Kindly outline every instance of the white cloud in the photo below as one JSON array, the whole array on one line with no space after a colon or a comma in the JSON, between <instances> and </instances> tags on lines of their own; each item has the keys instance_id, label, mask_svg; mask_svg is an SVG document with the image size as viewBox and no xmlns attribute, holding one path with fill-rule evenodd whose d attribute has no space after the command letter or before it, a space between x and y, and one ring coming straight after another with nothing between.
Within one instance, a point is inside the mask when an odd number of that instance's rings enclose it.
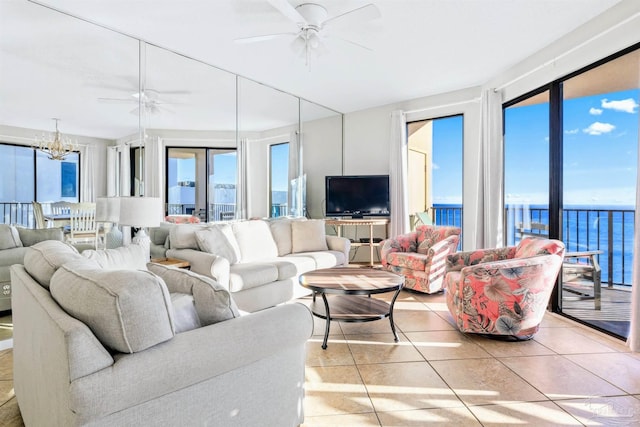
<instances>
[{"instance_id":1,"label":"white cloud","mask_svg":"<svg viewBox=\"0 0 640 427\"><path fill-rule=\"evenodd\" d=\"M602 109L595 108L591 107L589 111L589 114L594 115L601 115L603 111Z\"/></svg>"},{"instance_id":2,"label":"white cloud","mask_svg":"<svg viewBox=\"0 0 640 427\"><path fill-rule=\"evenodd\" d=\"M579 131L579 129L577 128L575 129L569 130L565 130L565 134L569 135L573 135L578 133Z\"/></svg>"},{"instance_id":3,"label":"white cloud","mask_svg":"<svg viewBox=\"0 0 640 427\"><path fill-rule=\"evenodd\" d=\"M609 109L620 112L635 113L639 105L633 98L627 98L629 99L609 101L606 99L602 99L601 104L602 108Z\"/></svg>"},{"instance_id":4,"label":"white cloud","mask_svg":"<svg viewBox=\"0 0 640 427\"><path fill-rule=\"evenodd\" d=\"M614 125L608 123L594 122L582 131L590 135L600 135L611 132L615 129Z\"/></svg>"}]
</instances>

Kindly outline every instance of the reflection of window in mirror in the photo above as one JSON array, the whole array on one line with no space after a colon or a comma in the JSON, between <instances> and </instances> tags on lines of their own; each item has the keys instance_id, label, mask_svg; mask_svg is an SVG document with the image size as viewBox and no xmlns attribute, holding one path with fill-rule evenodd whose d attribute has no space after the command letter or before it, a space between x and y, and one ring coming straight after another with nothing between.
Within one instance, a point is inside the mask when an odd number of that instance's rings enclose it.
<instances>
[{"instance_id":1,"label":"reflection of window in mirror","mask_svg":"<svg viewBox=\"0 0 640 427\"><path fill-rule=\"evenodd\" d=\"M270 217L277 217L289 215L288 205L289 157L289 143L283 143L270 145Z\"/></svg>"},{"instance_id":2,"label":"reflection of window in mirror","mask_svg":"<svg viewBox=\"0 0 640 427\"><path fill-rule=\"evenodd\" d=\"M143 164L144 158L144 147L132 147L130 152L131 166L131 196L144 196L144 168Z\"/></svg>"}]
</instances>

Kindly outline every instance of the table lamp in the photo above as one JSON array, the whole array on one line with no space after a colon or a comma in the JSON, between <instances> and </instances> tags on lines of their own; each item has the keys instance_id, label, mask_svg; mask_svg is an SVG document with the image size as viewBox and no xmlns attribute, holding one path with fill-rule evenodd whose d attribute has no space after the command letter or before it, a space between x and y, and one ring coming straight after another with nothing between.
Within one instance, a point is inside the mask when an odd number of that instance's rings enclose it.
<instances>
[{"instance_id":1,"label":"table lamp","mask_svg":"<svg viewBox=\"0 0 640 427\"><path fill-rule=\"evenodd\" d=\"M139 229L132 242L144 246L148 255L150 252L150 239L145 230L146 227L151 227L158 226L163 218L163 212L162 199L155 197L120 197L120 207L119 224L134 227Z\"/></svg>"},{"instance_id":2,"label":"table lamp","mask_svg":"<svg viewBox=\"0 0 640 427\"><path fill-rule=\"evenodd\" d=\"M105 248L110 249L116 248L122 246L123 240L122 232L119 230L118 225L120 213L120 197L98 197L96 200L96 222L111 223L112 226L108 233L105 234Z\"/></svg>"}]
</instances>

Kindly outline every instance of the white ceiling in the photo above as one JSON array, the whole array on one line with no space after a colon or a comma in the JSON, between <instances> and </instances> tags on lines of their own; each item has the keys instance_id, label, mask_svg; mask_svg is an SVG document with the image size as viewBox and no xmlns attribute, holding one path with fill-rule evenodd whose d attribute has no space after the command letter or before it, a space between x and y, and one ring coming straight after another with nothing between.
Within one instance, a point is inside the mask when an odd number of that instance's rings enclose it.
<instances>
[{"instance_id":1,"label":"white ceiling","mask_svg":"<svg viewBox=\"0 0 640 427\"><path fill-rule=\"evenodd\" d=\"M250 44L238 44L233 39L263 34L295 31L296 27L265 0L39 0L40 3L271 86L344 113L404 100L480 85L616 4L621 0L316 0L326 7L330 17L372 2L379 8L382 18L354 28L335 28L333 33L371 47L371 52L335 39L327 41L328 53L311 59L310 69L289 47L290 41L279 39ZM80 98L86 96L93 101L101 97L125 98L136 91L137 83L137 43L131 39L67 19L24 0L0 0L0 97L0 124L45 128L52 126L41 120L64 115L84 124L75 126L74 133L108 137L120 136L138 122L132 114L119 103L103 102L91 112ZM147 52L148 86L163 92L173 91L197 94L209 103L213 99L226 106L236 90L227 84L222 88L212 81L219 79L229 82L229 76L214 69L183 59L169 67L162 60L163 53L151 46ZM73 72L82 75L82 90L65 80L73 63ZM180 93L162 97L180 107L182 98ZM201 126L192 124L192 129L213 128L209 113ZM164 121L165 127L181 128L169 118ZM40 115L38 124L20 117ZM48 111L45 104L54 99L55 103ZM52 33L56 35L55 43L48 43ZM288 0L295 6L303 0Z\"/></svg>"}]
</instances>

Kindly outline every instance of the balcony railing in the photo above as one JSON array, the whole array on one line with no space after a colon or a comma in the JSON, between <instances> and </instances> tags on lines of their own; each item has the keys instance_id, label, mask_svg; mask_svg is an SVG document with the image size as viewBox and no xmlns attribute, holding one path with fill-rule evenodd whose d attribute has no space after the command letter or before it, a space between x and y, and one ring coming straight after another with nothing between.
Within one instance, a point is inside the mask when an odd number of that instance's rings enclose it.
<instances>
[{"instance_id":1,"label":"balcony railing","mask_svg":"<svg viewBox=\"0 0 640 427\"><path fill-rule=\"evenodd\" d=\"M236 207L236 203L215 203L209 205L208 218L209 221L219 221L233 219ZM192 215L201 216L201 220L206 220L200 212L197 212L194 204L167 204L167 211L169 215L187 214ZM273 204L271 207L271 217L278 217L288 215L288 204Z\"/></svg>"}]
</instances>

